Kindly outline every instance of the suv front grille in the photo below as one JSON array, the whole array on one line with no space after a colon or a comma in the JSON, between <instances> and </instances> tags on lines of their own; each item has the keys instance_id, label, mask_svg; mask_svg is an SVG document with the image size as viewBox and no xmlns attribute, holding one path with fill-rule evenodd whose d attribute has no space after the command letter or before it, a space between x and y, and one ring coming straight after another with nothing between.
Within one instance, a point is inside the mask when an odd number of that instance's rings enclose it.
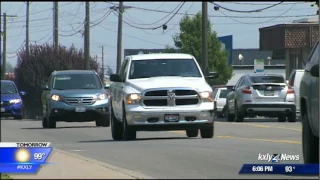
<instances>
[{"instance_id":1,"label":"suv front grille","mask_svg":"<svg viewBox=\"0 0 320 180\"><path fill-rule=\"evenodd\" d=\"M198 93L194 90L190 89L166 89L164 90L150 90L144 93L143 100L143 104L146 106L158 106L156 107L163 106L177 106L194 105L198 104L200 100L199 99Z\"/></svg>"},{"instance_id":2,"label":"suv front grille","mask_svg":"<svg viewBox=\"0 0 320 180\"><path fill-rule=\"evenodd\" d=\"M67 97L63 98L65 103L69 104L70 105L91 105L95 103L95 102L94 98L90 97Z\"/></svg>"}]
</instances>

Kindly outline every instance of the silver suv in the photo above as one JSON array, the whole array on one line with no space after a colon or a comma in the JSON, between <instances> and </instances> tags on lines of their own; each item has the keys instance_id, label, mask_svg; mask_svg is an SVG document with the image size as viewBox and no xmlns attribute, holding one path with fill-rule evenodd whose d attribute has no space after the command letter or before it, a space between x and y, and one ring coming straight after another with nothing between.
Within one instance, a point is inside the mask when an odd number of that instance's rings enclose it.
<instances>
[{"instance_id":1,"label":"silver suv","mask_svg":"<svg viewBox=\"0 0 320 180\"><path fill-rule=\"evenodd\" d=\"M230 121L243 122L245 117L250 116L250 117L254 116L277 117L279 122L285 122L287 117L289 122L296 122L296 110L295 101L294 90L286 84L284 79L282 75L276 74L268 74L256 73L254 74L250 74L244 75L239 79L232 92L228 94L227 99L227 120Z\"/></svg>"},{"instance_id":2,"label":"silver suv","mask_svg":"<svg viewBox=\"0 0 320 180\"><path fill-rule=\"evenodd\" d=\"M303 152L304 162L307 164L319 163L319 41L312 52L308 62L305 68L305 72L301 80L300 89L300 106L302 121L302 136Z\"/></svg>"}]
</instances>

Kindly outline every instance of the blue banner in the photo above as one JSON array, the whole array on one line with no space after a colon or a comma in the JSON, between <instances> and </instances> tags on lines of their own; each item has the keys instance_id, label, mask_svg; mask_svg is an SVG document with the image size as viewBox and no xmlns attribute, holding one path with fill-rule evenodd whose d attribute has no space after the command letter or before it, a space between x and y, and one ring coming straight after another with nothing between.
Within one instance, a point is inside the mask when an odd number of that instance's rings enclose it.
<instances>
[{"instance_id":1,"label":"blue banner","mask_svg":"<svg viewBox=\"0 0 320 180\"><path fill-rule=\"evenodd\" d=\"M51 153L53 149L52 147L38 148L28 148L8 147L2 147L4 148L0 148L0 173L36 173L40 166L46 162Z\"/></svg>"},{"instance_id":2,"label":"blue banner","mask_svg":"<svg viewBox=\"0 0 320 180\"><path fill-rule=\"evenodd\" d=\"M239 174L282 174L307 175L319 175L319 164L244 164L241 169L240 168Z\"/></svg>"}]
</instances>

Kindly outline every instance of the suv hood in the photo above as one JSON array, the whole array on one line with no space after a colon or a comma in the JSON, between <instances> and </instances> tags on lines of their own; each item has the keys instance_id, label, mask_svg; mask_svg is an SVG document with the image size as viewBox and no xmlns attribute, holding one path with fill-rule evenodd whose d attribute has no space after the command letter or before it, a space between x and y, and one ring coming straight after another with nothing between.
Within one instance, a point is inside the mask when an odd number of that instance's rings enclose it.
<instances>
[{"instance_id":1,"label":"suv hood","mask_svg":"<svg viewBox=\"0 0 320 180\"><path fill-rule=\"evenodd\" d=\"M15 99L21 99L20 95L18 94L1 94L1 101L9 101Z\"/></svg>"},{"instance_id":2,"label":"suv hood","mask_svg":"<svg viewBox=\"0 0 320 180\"><path fill-rule=\"evenodd\" d=\"M59 95L65 97L93 97L100 94L105 93L106 93L106 90L104 89L76 89L62 90L58 90L52 89L51 91L51 95L54 94Z\"/></svg>"},{"instance_id":3,"label":"suv hood","mask_svg":"<svg viewBox=\"0 0 320 180\"><path fill-rule=\"evenodd\" d=\"M181 77L154 77L152 78L136 79L128 81L127 84L132 88L140 92L141 92L147 89L157 88L161 87L162 88L177 88L175 87L193 88L197 89L200 91L212 91L212 89L211 88L203 78L199 78Z\"/></svg>"}]
</instances>

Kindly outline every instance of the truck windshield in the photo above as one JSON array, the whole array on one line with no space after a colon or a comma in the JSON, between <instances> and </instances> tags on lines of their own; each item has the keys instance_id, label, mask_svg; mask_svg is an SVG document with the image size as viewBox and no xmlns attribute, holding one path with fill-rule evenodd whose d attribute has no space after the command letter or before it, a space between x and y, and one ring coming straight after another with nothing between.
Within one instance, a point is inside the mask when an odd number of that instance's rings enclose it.
<instances>
[{"instance_id":1,"label":"truck windshield","mask_svg":"<svg viewBox=\"0 0 320 180\"><path fill-rule=\"evenodd\" d=\"M250 79L252 82L253 83L284 83L285 81L283 77L281 76L251 76Z\"/></svg>"},{"instance_id":2,"label":"truck windshield","mask_svg":"<svg viewBox=\"0 0 320 180\"><path fill-rule=\"evenodd\" d=\"M158 59L154 60L140 60L132 61L130 69L129 79L149 78L153 77L168 76L192 77L196 77L198 78L202 77L197 65L193 59Z\"/></svg>"},{"instance_id":3,"label":"truck windshield","mask_svg":"<svg viewBox=\"0 0 320 180\"><path fill-rule=\"evenodd\" d=\"M63 75L58 75L54 76L53 81L52 88L55 89L59 90L72 89L98 89L102 88L101 82L99 80L98 76L93 74L67 74Z\"/></svg>"}]
</instances>

